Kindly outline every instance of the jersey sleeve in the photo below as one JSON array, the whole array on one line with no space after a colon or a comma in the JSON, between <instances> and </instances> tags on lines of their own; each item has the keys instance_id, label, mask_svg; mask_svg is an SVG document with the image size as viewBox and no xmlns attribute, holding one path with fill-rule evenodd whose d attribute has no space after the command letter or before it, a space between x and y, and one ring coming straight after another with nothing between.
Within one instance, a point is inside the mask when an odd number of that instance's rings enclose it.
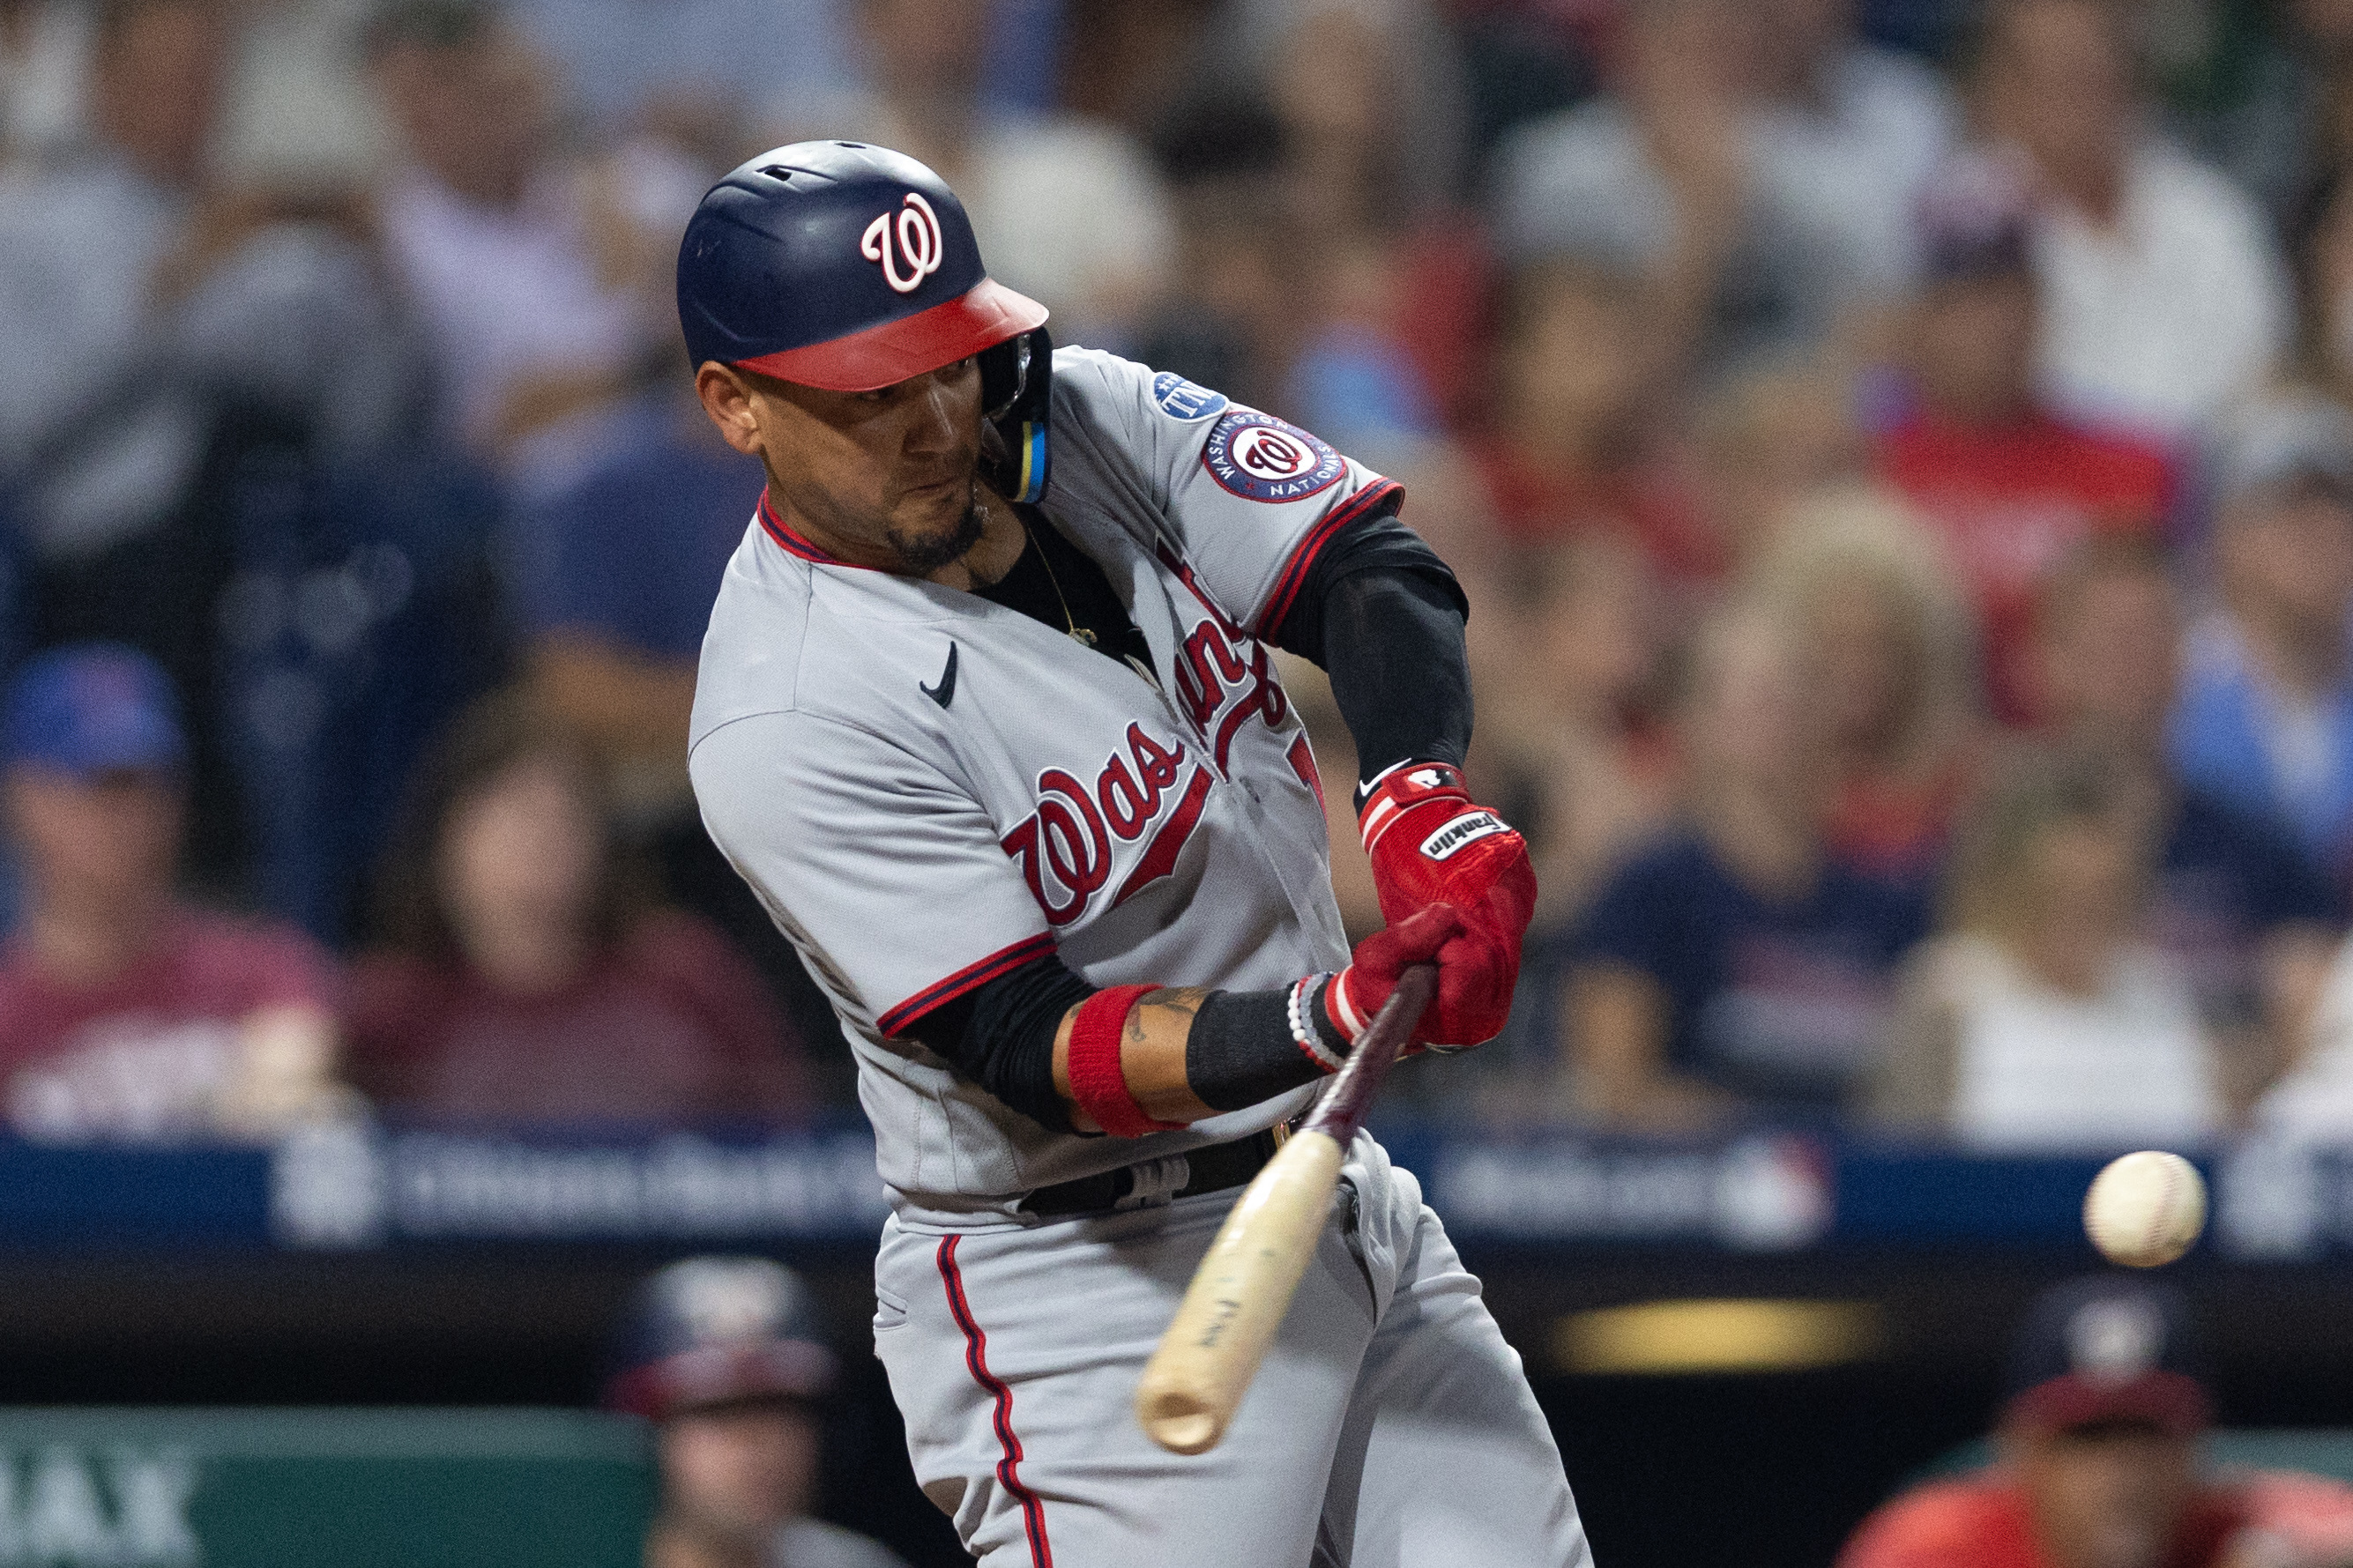
<instances>
[{"instance_id":1,"label":"jersey sleeve","mask_svg":"<svg viewBox=\"0 0 2353 1568\"><path fill-rule=\"evenodd\" d=\"M697 743L690 763L696 796L712 838L807 960L819 984L849 1016L888 1036L902 1036L923 1016L1055 948L1047 921L982 805L940 770L901 745L850 725L796 711L760 714L724 724Z\"/></svg>"},{"instance_id":2,"label":"jersey sleeve","mask_svg":"<svg viewBox=\"0 0 2353 1568\"><path fill-rule=\"evenodd\" d=\"M1123 489L1141 489L1188 578L1236 626L1271 641L1322 550L1352 521L1395 512L1403 501L1403 487L1337 452L1318 437L1177 376L1095 351L1068 348L1055 355L1053 482L1101 489L1092 499L1116 515L1124 515Z\"/></svg>"}]
</instances>

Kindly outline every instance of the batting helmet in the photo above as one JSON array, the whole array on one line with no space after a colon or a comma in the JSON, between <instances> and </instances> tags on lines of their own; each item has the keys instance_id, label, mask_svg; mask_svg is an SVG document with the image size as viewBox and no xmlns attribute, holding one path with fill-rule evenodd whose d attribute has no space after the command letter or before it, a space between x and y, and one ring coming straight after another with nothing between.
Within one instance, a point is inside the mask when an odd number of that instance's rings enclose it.
<instances>
[{"instance_id":1,"label":"batting helmet","mask_svg":"<svg viewBox=\"0 0 2353 1568\"><path fill-rule=\"evenodd\" d=\"M807 1286L793 1271L766 1258L714 1256L688 1258L659 1270L640 1286L615 1339L612 1373L603 1392L606 1405L657 1420L696 1408L755 1398L818 1398L830 1390L838 1373L838 1358L825 1343L818 1307Z\"/></svg>"},{"instance_id":2,"label":"batting helmet","mask_svg":"<svg viewBox=\"0 0 2353 1568\"><path fill-rule=\"evenodd\" d=\"M1016 501L1035 501L1043 493L1050 351L1046 307L989 279L962 203L933 170L902 153L858 142L825 140L782 146L744 163L704 195L685 232L678 268L679 311L691 364L714 362L805 385L846 392L876 390L975 355L982 363L984 407L1002 441L991 454L991 481Z\"/></svg>"}]
</instances>

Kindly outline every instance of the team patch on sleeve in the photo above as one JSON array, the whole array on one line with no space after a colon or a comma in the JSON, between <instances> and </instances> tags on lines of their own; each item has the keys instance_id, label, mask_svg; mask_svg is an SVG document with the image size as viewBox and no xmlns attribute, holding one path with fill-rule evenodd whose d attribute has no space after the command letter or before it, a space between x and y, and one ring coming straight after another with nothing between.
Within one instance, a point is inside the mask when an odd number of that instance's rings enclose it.
<instances>
[{"instance_id":1,"label":"team patch on sleeve","mask_svg":"<svg viewBox=\"0 0 2353 1568\"><path fill-rule=\"evenodd\" d=\"M1230 493L1261 502L1290 501L1314 495L1339 480L1346 466L1338 452L1319 438L1280 419L1254 410L1237 409L1222 417L1211 431L1201 461L1220 486Z\"/></svg>"},{"instance_id":2,"label":"team patch on sleeve","mask_svg":"<svg viewBox=\"0 0 2353 1568\"><path fill-rule=\"evenodd\" d=\"M1172 372L1161 372L1155 376L1152 385L1154 402L1164 413L1180 421L1196 422L1214 416L1227 408L1229 400L1224 395L1194 383Z\"/></svg>"}]
</instances>

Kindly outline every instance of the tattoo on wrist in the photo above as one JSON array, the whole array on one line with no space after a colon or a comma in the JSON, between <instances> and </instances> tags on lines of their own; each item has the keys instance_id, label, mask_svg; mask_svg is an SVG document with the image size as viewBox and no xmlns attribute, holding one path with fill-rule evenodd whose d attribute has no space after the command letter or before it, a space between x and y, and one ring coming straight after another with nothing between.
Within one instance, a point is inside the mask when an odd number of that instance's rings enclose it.
<instances>
[{"instance_id":1,"label":"tattoo on wrist","mask_svg":"<svg viewBox=\"0 0 2353 1568\"><path fill-rule=\"evenodd\" d=\"M1204 1000L1211 994L1206 987L1165 987L1152 991L1140 998L1129 1013L1125 1026L1125 1040L1140 1045L1147 1041L1155 1026L1188 1030Z\"/></svg>"}]
</instances>

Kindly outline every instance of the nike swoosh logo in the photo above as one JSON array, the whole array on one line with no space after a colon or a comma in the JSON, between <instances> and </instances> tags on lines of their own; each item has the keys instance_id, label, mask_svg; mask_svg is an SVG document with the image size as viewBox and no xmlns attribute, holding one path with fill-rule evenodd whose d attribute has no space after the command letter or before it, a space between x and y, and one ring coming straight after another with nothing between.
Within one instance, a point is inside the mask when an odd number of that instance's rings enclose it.
<instances>
[{"instance_id":1,"label":"nike swoosh logo","mask_svg":"<svg viewBox=\"0 0 2353 1568\"><path fill-rule=\"evenodd\" d=\"M945 667L936 688L919 682L919 689L944 710L952 702L955 688L958 666L958 646L951 640L950 650Z\"/></svg>"}]
</instances>

